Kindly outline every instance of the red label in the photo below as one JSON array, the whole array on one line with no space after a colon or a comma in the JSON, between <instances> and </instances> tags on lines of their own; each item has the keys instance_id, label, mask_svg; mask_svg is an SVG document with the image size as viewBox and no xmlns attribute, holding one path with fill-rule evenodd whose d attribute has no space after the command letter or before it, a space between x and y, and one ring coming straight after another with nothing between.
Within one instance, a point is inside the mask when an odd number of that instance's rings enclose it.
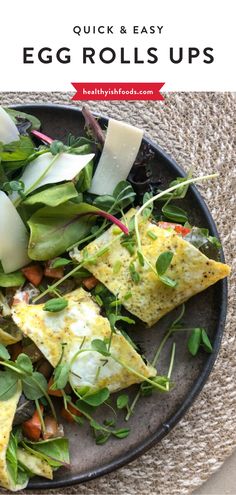
<instances>
[{"instance_id":1,"label":"red label","mask_svg":"<svg viewBox=\"0 0 236 495\"><path fill-rule=\"evenodd\" d=\"M99 82L95 83L87 82L81 82L79 83L72 83L72 84L76 90L76 94L73 96L72 100L138 100L164 100L163 95L159 92L165 83L105 83Z\"/></svg>"}]
</instances>

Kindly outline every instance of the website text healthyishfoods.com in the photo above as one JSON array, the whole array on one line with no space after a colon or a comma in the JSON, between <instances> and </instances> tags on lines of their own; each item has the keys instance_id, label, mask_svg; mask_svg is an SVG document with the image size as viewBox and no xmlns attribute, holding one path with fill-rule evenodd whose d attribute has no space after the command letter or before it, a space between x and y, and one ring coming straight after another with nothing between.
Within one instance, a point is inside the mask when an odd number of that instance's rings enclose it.
<instances>
[{"instance_id":1,"label":"website text healthyishfoods.com","mask_svg":"<svg viewBox=\"0 0 236 495\"><path fill-rule=\"evenodd\" d=\"M74 95L73 100L163 100L163 96L161 95L160 90L165 83L98 83L72 83L76 90L76 94Z\"/></svg>"}]
</instances>

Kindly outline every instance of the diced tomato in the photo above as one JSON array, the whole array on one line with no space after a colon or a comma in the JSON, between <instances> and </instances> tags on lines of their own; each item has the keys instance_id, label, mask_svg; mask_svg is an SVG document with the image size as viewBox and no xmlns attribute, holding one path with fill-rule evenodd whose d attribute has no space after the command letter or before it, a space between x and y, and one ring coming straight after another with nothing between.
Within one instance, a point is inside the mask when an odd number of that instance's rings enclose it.
<instances>
[{"instance_id":1,"label":"diced tomato","mask_svg":"<svg viewBox=\"0 0 236 495\"><path fill-rule=\"evenodd\" d=\"M169 222L160 221L159 223L158 221L158 226L165 229L172 228L176 231L175 232L183 236L183 237L190 233L191 229L188 228L181 225L182 224L177 224Z\"/></svg>"},{"instance_id":2,"label":"diced tomato","mask_svg":"<svg viewBox=\"0 0 236 495\"><path fill-rule=\"evenodd\" d=\"M58 389L53 390L52 388L51 388L54 382L53 381L53 377L51 377L48 383L48 394L52 396L58 397L62 397L63 395L62 390Z\"/></svg>"},{"instance_id":3,"label":"diced tomato","mask_svg":"<svg viewBox=\"0 0 236 495\"><path fill-rule=\"evenodd\" d=\"M27 279L28 280L36 287L41 283L43 276L43 270L40 264L34 264L29 266L21 269L22 272Z\"/></svg>"},{"instance_id":4,"label":"diced tomato","mask_svg":"<svg viewBox=\"0 0 236 495\"><path fill-rule=\"evenodd\" d=\"M98 280L93 276L92 276L85 278L82 282L83 286L87 288L88 290L92 290L98 283Z\"/></svg>"},{"instance_id":5,"label":"diced tomato","mask_svg":"<svg viewBox=\"0 0 236 495\"><path fill-rule=\"evenodd\" d=\"M67 405L67 409L66 409L63 407L61 411L61 415L67 422L71 422L71 423L75 421L72 415L78 416L82 416L82 415L78 410L78 409L71 404L68 403Z\"/></svg>"},{"instance_id":6,"label":"diced tomato","mask_svg":"<svg viewBox=\"0 0 236 495\"><path fill-rule=\"evenodd\" d=\"M40 438L42 429L39 415L37 410L36 409L32 417L28 420L22 423L22 429L23 433L26 437L32 441L38 441ZM44 406L40 405L41 412L43 413L43 407Z\"/></svg>"},{"instance_id":7,"label":"diced tomato","mask_svg":"<svg viewBox=\"0 0 236 495\"><path fill-rule=\"evenodd\" d=\"M60 279L64 276L64 269L63 267L53 268L49 265L51 264L49 262L45 267L44 271L44 275L47 277L51 278Z\"/></svg>"},{"instance_id":8,"label":"diced tomato","mask_svg":"<svg viewBox=\"0 0 236 495\"><path fill-rule=\"evenodd\" d=\"M176 233L178 233L180 234L184 237L191 232L191 229L188 228L181 225L176 225L175 228Z\"/></svg>"}]
</instances>

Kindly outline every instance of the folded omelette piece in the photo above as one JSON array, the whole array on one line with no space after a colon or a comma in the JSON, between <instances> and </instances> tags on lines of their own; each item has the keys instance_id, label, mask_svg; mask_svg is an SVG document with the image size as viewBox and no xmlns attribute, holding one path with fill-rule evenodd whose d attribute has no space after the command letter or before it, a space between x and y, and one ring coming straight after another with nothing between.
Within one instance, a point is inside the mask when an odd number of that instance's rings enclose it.
<instances>
[{"instance_id":1,"label":"folded omelette piece","mask_svg":"<svg viewBox=\"0 0 236 495\"><path fill-rule=\"evenodd\" d=\"M25 488L29 480L27 479L22 483L15 483L8 468L7 457L7 450L13 423L14 418L17 406L21 393L21 387L19 383L16 393L9 399L5 401L0 401L0 486L1 486L12 491L16 491Z\"/></svg>"},{"instance_id":2,"label":"folded omelette piece","mask_svg":"<svg viewBox=\"0 0 236 495\"><path fill-rule=\"evenodd\" d=\"M96 262L85 265L88 270L115 295L126 309L148 325L151 326L163 316L179 305L186 301L194 295L204 290L229 274L231 269L227 265L208 258L196 248L175 232L173 228L165 229L143 219L139 223L139 229L142 246L142 252L149 262L155 267L156 261L160 254L170 250L174 255L171 263L165 274L178 283L172 288L164 284L146 263L142 267L137 258L136 247L132 255L122 241L126 240L117 235L117 228L113 226L98 238L86 246L86 256L92 256L100 249L111 243L110 248L97 258ZM80 262L84 254L75 249L71 254L72 258ZM137 211L132 208L125 217L128 221ZM133 280L132 275L134 269L139 275L139 280Z\"/></svg>"},{"instance_id":3,"label":"folded omelette piece","mask_svg":"<svg viewBox=\"0 0 236 495\"><path fill-rule=\"evenodd\" d=\"M100 315L100 308L92 299L91 294L80 288L64 296L68 301L68 306L62 311L55 313L44 311L44 304L30 305L23 302L18 303L13 309L13 319L25 336L30 337L54 368L58 363L62 354L62 345L64 344L63 362L71 362L70 383L74 386L88 386L92 389L98 389L106 387L112 392L116 391L142 381L135 373L129 371L111 357L104 357L99 353L91 350L91 342L95 339L109 339L111 335L111 329L108 319ZM110 351L115 357L146 378L156 376L156 370L152 367L145 364L141 357L121 334L115 332L112 336Z\"/></svg>"}]
</instances>

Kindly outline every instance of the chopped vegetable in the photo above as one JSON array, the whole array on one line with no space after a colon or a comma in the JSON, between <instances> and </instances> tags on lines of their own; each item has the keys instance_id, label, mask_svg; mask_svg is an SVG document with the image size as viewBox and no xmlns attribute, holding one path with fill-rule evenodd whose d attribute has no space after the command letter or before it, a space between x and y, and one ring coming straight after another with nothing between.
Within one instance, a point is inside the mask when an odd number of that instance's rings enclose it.
<instances>
[{"instance_id":1,"label":"chopped vegetable","mask_svg":"<svg viewBox=\"0 0 236 495\"><path fill-rule=\"evenodd\" d=\"M22 269L22 271L25 277L35 286L39 286L42 280L43 276L43 270L40 264L34 264L32 265L31 265Z\"/></svg>"},{"instance_id":2,"label":"chopped vegetable","mask_svg":"<svg viewBox=\"0 0 236 495\"><path fill-rule=\"evenodd\" d=\"M158 221L158 226L165 229L172 228L174 229L176 233L180 234L184 237L185 236L191 232L191 229L183 226L180 224L171 223L162 221L160 221L159 223Z\"/></svg>"},{"instance_id":3,"label":"chopped vegetable","mask_svg":"<svg viewBox=\"0 0 236 495\"><path fill-rule=\"evenodd\" d=\"M32 417L33 418L31 418L23 423L22 422L22 427L23 433L27 438L33 441L37 441L39 440L41 435L42 427L38 411L36 409ZM44 406L40 405L41 412L43 412L43 407Z\"/></svg>"},{"instance_id":4,"label":"chopped vegetable","mask_svg":"<svg viewBox=\"0 0 236 495\"><path fill-rule=\"evenodd\" d=\"M87 288L88 290L92 290L98 283L98 280L93 276L91 276L82 280L84 281L82 282L83 286Z\"/></svg>"},{"instance_id":5,"label":"chopped vegetable","mask_svg":"<svg viewBox=\"0 0 236 495\"><path fill-rule=\"evenodd\" d=\"M53 268L50 266L50 262L49 264L47 264L44 270L44 275L47 277L56 279L60 279L63 277L64 273L64 269L63 267Z\"/></svg>"}]
</instances>

